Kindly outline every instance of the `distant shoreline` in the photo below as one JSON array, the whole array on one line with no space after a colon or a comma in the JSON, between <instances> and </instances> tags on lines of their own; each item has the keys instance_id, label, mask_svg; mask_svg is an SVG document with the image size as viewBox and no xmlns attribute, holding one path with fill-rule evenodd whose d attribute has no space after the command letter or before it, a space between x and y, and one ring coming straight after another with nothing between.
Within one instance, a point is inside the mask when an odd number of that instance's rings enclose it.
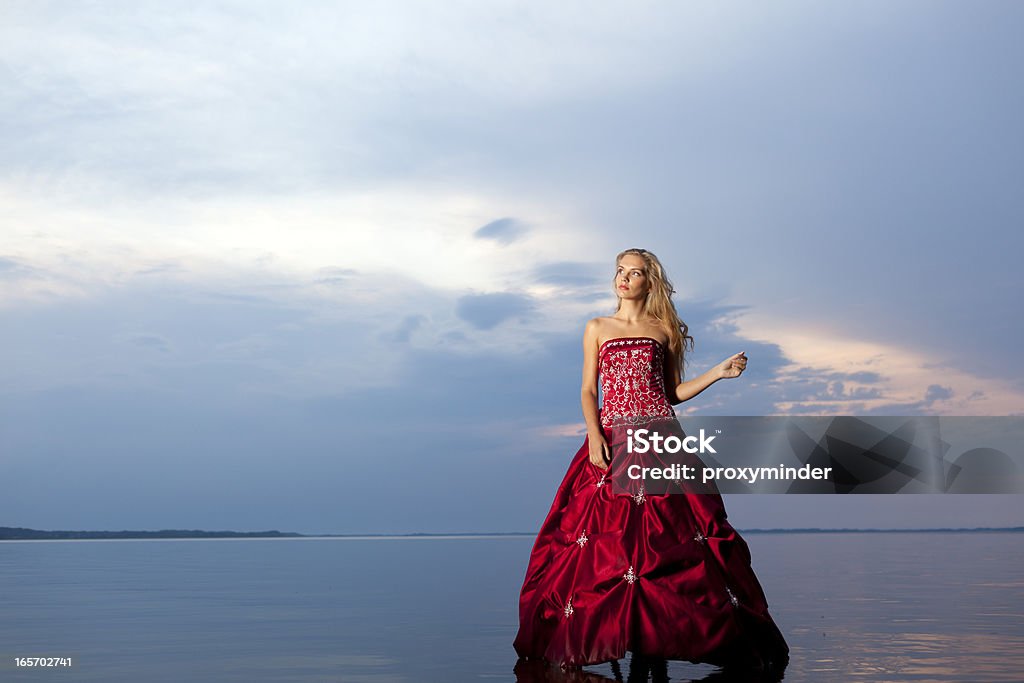
<instances>
[{"instance_id":1,"label":"distant shoreline","mask_svg":"<svg viewBox=\"0 0 1024 683\"><path fill-rule=\"evenodd\" d=\"M252 532L187 530L131 531L79 531L57 530L51 531L14 527L0 527L0 541L46 540L191 539L262 539L279 538L284 539L347 538L351 539L426 538L533 537L537 532L428 532L382 533L308 534L273 530ZM846 528L744 529L740 534L858 533L963 533L1024 532L1024 527L974 527L970 528L906 528L902 529Z\"/></svg>"}]
</instances>

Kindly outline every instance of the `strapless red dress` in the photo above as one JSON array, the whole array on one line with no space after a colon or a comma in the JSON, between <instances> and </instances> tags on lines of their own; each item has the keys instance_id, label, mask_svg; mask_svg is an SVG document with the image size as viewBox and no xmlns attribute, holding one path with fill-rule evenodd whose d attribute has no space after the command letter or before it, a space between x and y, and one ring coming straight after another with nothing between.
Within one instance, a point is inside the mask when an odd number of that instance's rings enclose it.
<instances>
[{"instance_id":1,"label":"strapless red dress","mask_svg":"<svg viewBox=\"0 0 1024 683\"><path fill-rule=\"evenodd\" d=\"M622 659L627 651L642 656L724 665L738 663L784 669L790 649L768 611L766 597L753 571L747 544L729 523L719 489L690 494L682 490L655 492L610 485L623 461L615 447L608 471L599 469L589 462L589 445L586 439L570 464L533 547L520 597L520 627L513 645L520 658L536 658L566 666L580 666ZM662 432L684 435L665 393L665 348L651 338L616 338L604 343L599 351L600 384L603 398L599 421L609 444L621 444L627 428L656 424ZM689 462L703 465L695 454Z\"/></svg>"}]
</instances>

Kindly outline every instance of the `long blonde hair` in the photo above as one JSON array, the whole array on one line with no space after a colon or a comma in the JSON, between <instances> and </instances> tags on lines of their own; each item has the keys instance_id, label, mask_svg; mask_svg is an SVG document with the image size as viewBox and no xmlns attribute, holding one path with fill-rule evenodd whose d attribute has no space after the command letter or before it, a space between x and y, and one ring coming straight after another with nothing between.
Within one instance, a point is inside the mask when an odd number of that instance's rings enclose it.
<instances>
[{"instance_id":1,"label":"long blonde hair","mask_svg":"<svg viewBox=\"0 0 1024 683\"><path fill-rule=\"evenodd\" d=\"M644 314L656 320L669 336L668 347L673 358L682 372L684 367L686 351L692 351L694 339L688 333L688 327L679 317L671 297L675 291L656 255L644 249L634 248L620 252L615 259L616 267L625 255L635 255L641 257L646 264L645 271L649 287L642 309ZM617 313L621 305L621 298L616 309Z\"/></svg>"}]
</instances>

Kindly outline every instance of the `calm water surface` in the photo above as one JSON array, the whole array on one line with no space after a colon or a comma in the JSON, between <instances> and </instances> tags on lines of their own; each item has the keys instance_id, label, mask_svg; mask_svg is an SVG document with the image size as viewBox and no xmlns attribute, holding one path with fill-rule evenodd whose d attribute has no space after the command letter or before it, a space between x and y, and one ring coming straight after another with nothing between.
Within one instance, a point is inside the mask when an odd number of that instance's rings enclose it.
<instances>
[{"instance_id":1,"label":"calm water surface","mask_svg":"<svg viewBox=\"0 0 1024 683\"><path fill-rule=\"evenodd\" d=\"M0 681L289 681L402 682L517 681L512 641L517 629L517 599L533 537L466 538L0 542ZM1024 533L930 533L782 534L745 534L774 618L792 646L785 681L1024 681ZM648 680L624 659L617 673L611 665L588 667L586 675L544 677L552 681ZM666 671L671 681L721 681L714 667L672 662ZM71 656L72 669L15 669L14 656Z\"/></svg>"}]
</instances>

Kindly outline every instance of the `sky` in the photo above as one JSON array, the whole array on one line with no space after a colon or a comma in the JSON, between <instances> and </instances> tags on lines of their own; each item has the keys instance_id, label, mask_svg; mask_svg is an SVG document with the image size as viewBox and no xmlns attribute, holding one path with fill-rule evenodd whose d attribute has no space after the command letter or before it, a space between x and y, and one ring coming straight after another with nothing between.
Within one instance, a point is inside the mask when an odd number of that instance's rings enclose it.
<instances>
[{"instance_id":1,"label":"sky","mask_svg":"<svg viewBox=\"0 0 1024 683\"><path fill-rule=\"evenodd\" d=\"M747 352L749 369L676 408L680 415L1024 415L1024 373L1019 368L1024 135L1019 68L1024 7L1014 2L719 3L623 2L169 3L0 2L0 415L0 525L48 529L275 529L307 533L536 531L585 432L579 402L582 328L588 318L614 312L614 255L639 246L659 254L676 289L675 303L696 342L685 372L692 377L739 350ZM743 528L987 526L1024 525L1024 496L834 496L726 495L731 521Z\"/></svg>"}]
</instances>

